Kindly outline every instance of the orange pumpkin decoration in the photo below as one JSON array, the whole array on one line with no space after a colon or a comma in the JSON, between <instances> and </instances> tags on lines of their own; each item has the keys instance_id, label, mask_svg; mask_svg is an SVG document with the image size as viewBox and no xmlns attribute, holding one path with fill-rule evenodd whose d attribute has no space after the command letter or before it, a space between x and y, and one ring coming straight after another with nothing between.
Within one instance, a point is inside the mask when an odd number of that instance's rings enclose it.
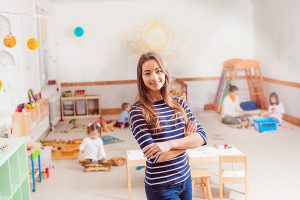
<instances>
[{"instance_id":1,"label":"orange pumpkin decoration","mask_svg":"<svg viewBox=\"0 0 300 200\"><path fill-rule=\"evenodd\" d=\"M14 36L10 35L5 37L4 36L3 42L6 47L11 48L15 46L16 44L16 38Z\"/></svg>"},{"instance_id":2,"label":"orange pumpkin decoration","mask_svg":"<svg viewBox=\"0 0 300 200\"><path fill-rule=\"evenodd\" d=\"M36 50L38 48L39 44L38 40L34 38L29 38L31 39L28 39L27 43L27 47L31 50Z\"/></svg>"}]
</instances>

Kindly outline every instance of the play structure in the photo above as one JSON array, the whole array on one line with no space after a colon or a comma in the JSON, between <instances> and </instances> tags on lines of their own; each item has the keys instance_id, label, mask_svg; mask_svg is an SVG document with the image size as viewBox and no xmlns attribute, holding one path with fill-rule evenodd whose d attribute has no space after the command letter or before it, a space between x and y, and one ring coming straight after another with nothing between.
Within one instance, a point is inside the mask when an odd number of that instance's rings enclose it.
<instances>
[{"instance_id":1,"label":"play structure","mask_svg":"<svg viewBox=\"0 0 300 200\"><path fill-rule=\"evenodd\" d=\"M261 72L260 66L258 61L254 60L244 60L236 58L228 60L223 63L223 68L214 102L214 107L217 112L221 112L222 102L228 93L229 84L235 84L235 81L239 79L245 79L247 82L249 94L251 101L256 102L256 105L261 109L267 109L268 104L263 78Z\"/></svg>"}]
</instances>

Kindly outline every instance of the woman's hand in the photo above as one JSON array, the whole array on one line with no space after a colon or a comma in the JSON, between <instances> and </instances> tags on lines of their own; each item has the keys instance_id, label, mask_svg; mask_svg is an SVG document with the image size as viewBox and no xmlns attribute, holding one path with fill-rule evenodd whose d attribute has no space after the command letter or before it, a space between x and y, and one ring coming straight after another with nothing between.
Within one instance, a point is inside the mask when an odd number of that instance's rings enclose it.
<instances>
[{"instance_id":1,"label":"woman's hand","mask_svg":"<svg viewBox=\"0 0 300 200\"><path fill-rule=\"evenodd\" d=\"M195 134L193 133L197 132L197 125L196 121L189 121L186 127L185 133L186 137L188 135Z\"/></svg>"},{"instance_id":2,"label":"woman's hand","mask_svg":"<svg viewBox=\"0 0 300 200\"><path fill-rule=\"evenodd\" d=\"M154 143L145 147L143 151L146 158L151 159L158 157L158 156L171 150L171 146L169 142L167 140L166 142L162 142Z\"/></svg>"}]
</instances>

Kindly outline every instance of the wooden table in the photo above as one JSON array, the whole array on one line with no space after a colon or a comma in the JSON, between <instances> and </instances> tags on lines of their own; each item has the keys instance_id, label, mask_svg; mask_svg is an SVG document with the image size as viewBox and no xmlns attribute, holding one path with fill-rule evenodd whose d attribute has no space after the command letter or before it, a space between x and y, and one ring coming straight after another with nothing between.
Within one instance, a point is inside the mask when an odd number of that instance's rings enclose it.
<instances>
[{"instance_id":1,"label":"wooden table","mask_svg":"<svg viewBox=\"0 0 300 200\"><path fill-rule=\"evenodd\" d=\"M143 152L140 150L127 150L126 155L126 171L127 177L128 195L128 199L131 200L131 195L132 197L131 190L131 178L130 167L137 166L146 166L146 159L144 156Z\"/></svg>"},{"instance_id":2,"label":"wooden table","mask_svg":"<svg viewBox=\"0 0 300 200\"><path fill-rule=\"evenodd\" d=\"M219 156L227 156L240 155L244 155L244 153L237 148L233 146L230 148L226 149L222 146L217 147L215 146L205 146L194 149L187 150L188 159L190 164L209 163L218 163L219 161ZM128 199L131 200L132 195L131 188L131 180L130 167L137 166L146 166L146 159L143 154L144 153L140 150L127 150L126 155L127 156L126 163L127 184L128 188Z\"/></svg>"}]
</instances>

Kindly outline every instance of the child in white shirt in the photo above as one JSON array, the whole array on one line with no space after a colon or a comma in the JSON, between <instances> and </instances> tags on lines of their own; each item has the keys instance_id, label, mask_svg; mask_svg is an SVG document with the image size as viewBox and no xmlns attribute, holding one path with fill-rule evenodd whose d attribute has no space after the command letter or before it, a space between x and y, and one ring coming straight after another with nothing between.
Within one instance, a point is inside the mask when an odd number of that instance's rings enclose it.
<instances>
[{"instance_id":1,"label":"child in white shirt","mask_svg":"<svg viewBox=\"0 0 300 200\"><path fill-rule=\"evenodd\" d=\"M90 123L87 127L87 135L88 133L89 137L84 138L79 148L80 149L80 153L83 154L83 159L87 159L93 162L101 162L105 160L106 159L105 150L104 152L103 142L101 138L100 139L99 134L101 126L99 123Z\"/></svg>"},{"instance_id":2,"label":"child in white shirt","mask_svg":"<svg viewBox=\"0 0 300 200\"><path fill-rule=\"evenodd\" d=\"M277 123L281 124L283 121L283 115L285 112L283 105L279 100L277 93L273 92L272 92L269 97L269 103L268 112L266 112L262 114L263 116L266 115L269 117L273 118L279 122Z\"/></svg>"}]
</instances>

